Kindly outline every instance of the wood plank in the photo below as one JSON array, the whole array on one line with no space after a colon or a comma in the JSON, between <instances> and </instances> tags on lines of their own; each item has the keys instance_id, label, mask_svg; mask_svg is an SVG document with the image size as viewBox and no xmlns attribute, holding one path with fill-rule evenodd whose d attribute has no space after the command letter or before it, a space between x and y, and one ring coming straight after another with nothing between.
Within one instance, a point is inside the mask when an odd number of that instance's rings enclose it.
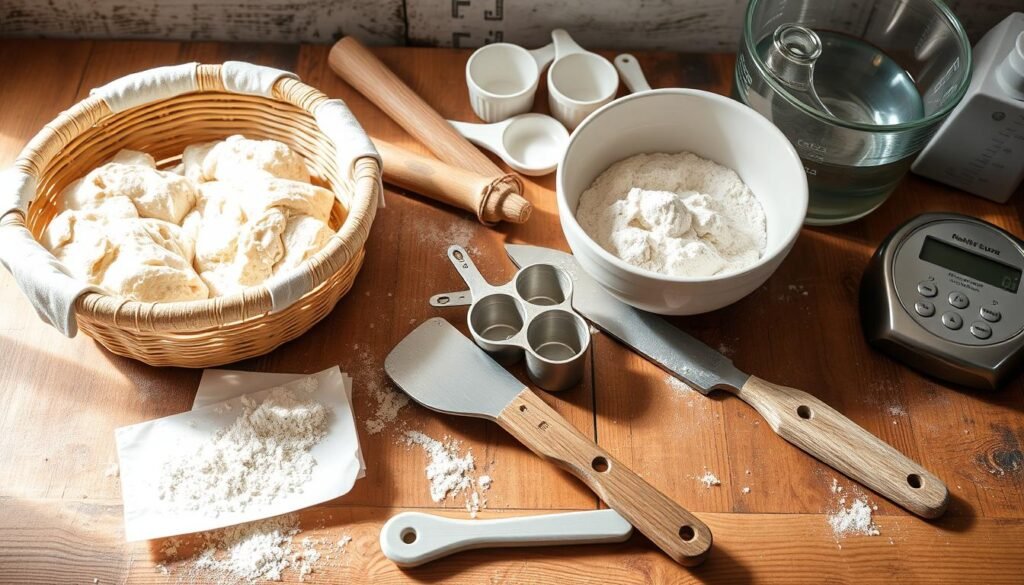
<instances>
[{"instance_id":1,"label":"wood plank","mask_svg":"<svg viewBox=\"0 0 1024 585\"><path fill-rule=\"evenodd\" d=\"M954 574L988 584L1019 583L1019 544L1024 538L1024 520L982 519L975 523L961 519L941 528L890 516L876 518L881 535L835 538L822 516L794 514L738 514L708 513L703 516L715 534L715 547L706 563L690 570L675 564L638 534L622 544L466 551L416 568L401 570L384 557L378 545L380 527L398 508L320 506L300 513L301 533L295 537L296 544L304 538L331 543L346 535L353 537L342 554L320 544L323 554L331 554L307 580L317 583L384 583L433 582L456 583L542 583L563 582L602 584L653 583L676 584L764 582L798 584L885 584L901 582L945 584ZM0 571L6 582L89 583L165 583L210 581L209 573L190 573L187 560L193 549L186 543L177 561L161 553L162 541L124 546L121 540L121 511L116 502L20 500L5 503L5 514L0 517ZM505 513L487 512L481 516L490 518L546 512L542 510L518 510ZM298 582L295 571L286 571L284 582ZM169 574L165 575L156 565L164 564Z\"/></svg>"}]
</instances>

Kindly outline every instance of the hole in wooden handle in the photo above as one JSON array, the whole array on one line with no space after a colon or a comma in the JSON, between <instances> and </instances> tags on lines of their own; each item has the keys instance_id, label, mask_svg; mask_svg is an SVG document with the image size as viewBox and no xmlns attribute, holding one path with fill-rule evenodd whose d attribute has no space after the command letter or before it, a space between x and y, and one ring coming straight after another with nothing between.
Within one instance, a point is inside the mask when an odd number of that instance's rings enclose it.
<instances>
[{"instance_id":1,"label":"hole in wooden handle","mask_svg":"<svg viewBox=\"0 0 1024 585\"><path fill-rule=\"evenodd\" d=\"M810 407L806 405L799 405L796 410L798 416L803 419L807 420L812 419L813 413Z\"/></svg>"},{"instance_id":2,"label":"hole in wooden handle","mask_svg":"<svg viewBox=\"0 0 1024 585\"><path fill-rule=\"evenodd\" d=\"M417 539L417 534L415 529L410 527L405 529L400 533L400 537L403 543L408 544L414 543Z\"/></svg>"},{"instance_id":3,"label":"hole in wooden handle","mask_svg":"<svg viewBox=\"0 0 1024 585\"><path fill-rule=\"evenodd\" d=\"M679 535L685 542L689 542L693 541L696 537L696 532L692 526L686 525L682 525L679 530Z\"/></svg>"},{"instance_id":4,"label":"hole in wooden handle","mask_svg":"<svg viewBox=\"0 0 1024 585\"><path fill-rule=\"evenodd\" d=\"M610 467L608 460L602 456L597 456L592 461L592 468L596 471L603 473L607 471Z\"/></svg>"},{"instance_id":5,"label":"hole in wooden handle","mask_svg":"<svg viewBox=\"0 0 1024 585\"><path fill-rule=\"evenodd\" d=\"M519 408L520 412L526 412L527 410L527 406L525 405L520 405Z\"/></svg>"},{"instance_id":6,"label":"hole in wooden handle","mask_svg":"<svg viewBox=\"0 0 1024 585\"><path fill-rule=\"evenodd\" d=\"M907 482L912 488L917 489L921 488L924 484L923 479L920 475L912 473L907 476Z\"/></svg>"}]
</instances>

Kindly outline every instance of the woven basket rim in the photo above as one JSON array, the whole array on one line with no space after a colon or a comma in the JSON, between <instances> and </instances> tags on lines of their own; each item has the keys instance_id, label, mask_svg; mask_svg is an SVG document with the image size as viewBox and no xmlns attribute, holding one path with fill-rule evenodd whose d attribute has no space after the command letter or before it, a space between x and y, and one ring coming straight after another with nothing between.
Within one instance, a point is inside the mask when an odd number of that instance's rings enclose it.
<instances>
[{"instance_id":1,"label":"woven basket rim","mask_svg":"<svg viewBox=\"0 0 1024 585\"><path fill-rule=\"evenodd\" d=\"M76 315L84 315L139 330L159 330L198 331L207 327L190 327L180 321L183 315L213 327L230 322L246 321L272 311L271 294L265 283L228 295L189 301L143 302L101 292L88 291L79 296L75 305ZM378 205L381 168L374 157L361 157L354 163L350 199L345 218L323 249L294 269L308 271L312 283L304 298L318 289L328 278L355 258L366 242ZM80 101L48 123L30 140L15 161L14 166L38 179L51 162L79 135L114 115L102 98L93 94ZM295 78L282 77L273 85L272 98L230 93L222 85L220 64L199 64L197 68L198 90L124 110L130 112L155 104L168 103L199 94L235 95L247 99L257 98L287 103L313 115L317 107L330 98L315 88ZM1 229L18 228L27 229L26 213L15 210L3 217Z\"/></svg>"}]
</instances>

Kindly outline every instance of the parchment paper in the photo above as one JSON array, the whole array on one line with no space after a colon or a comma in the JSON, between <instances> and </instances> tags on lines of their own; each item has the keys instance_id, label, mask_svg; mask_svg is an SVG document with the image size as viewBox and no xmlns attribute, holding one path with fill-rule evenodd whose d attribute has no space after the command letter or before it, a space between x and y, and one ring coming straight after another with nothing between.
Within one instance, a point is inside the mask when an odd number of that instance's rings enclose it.
<instances>
[{"instance_id":1,"label":"parchment paper","mask_svg":"<svg viewBox=\"0 0 1024 585\"><path fill-rule=\"evenodd\" d=\"M223 512L218 515L180 509L160 499L158 488L162 466L170 458L193 452L220 429L230 426L243 410L240 396L247 395L259 404L274 387L305 376L289 374L269 374L214 370L204 372L192 411L117 429L115 435L119 455L126 541L136 541L209 530L280 515L340 497L350 491L356 479L365 475L350 399L351 379L334 367L312 375L320 382L312 397L330 409L327 435L310 452L317 461L310 480L301 493L278 498L269 505L250 504L243 512Z\"/></svg>"}]
</instances>

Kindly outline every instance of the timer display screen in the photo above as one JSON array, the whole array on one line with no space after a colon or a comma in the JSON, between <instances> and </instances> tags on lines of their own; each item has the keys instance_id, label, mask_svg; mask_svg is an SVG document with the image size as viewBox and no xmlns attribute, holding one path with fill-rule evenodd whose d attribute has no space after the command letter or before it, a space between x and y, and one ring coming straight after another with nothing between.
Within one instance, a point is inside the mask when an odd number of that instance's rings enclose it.
<instances>
[{"instance_id":1,"label":"timer display screen","mask_svg":"<svg viewBox=\"0 0 1024 585\"><path fill-rule=\"evenodd\" d=\"M1010 292L1017 293L1023 271L1005 264L979 255L939 240L931 236L927 236L921 248L919 258L925 261Z\"/></svg>"}]
</instances>

